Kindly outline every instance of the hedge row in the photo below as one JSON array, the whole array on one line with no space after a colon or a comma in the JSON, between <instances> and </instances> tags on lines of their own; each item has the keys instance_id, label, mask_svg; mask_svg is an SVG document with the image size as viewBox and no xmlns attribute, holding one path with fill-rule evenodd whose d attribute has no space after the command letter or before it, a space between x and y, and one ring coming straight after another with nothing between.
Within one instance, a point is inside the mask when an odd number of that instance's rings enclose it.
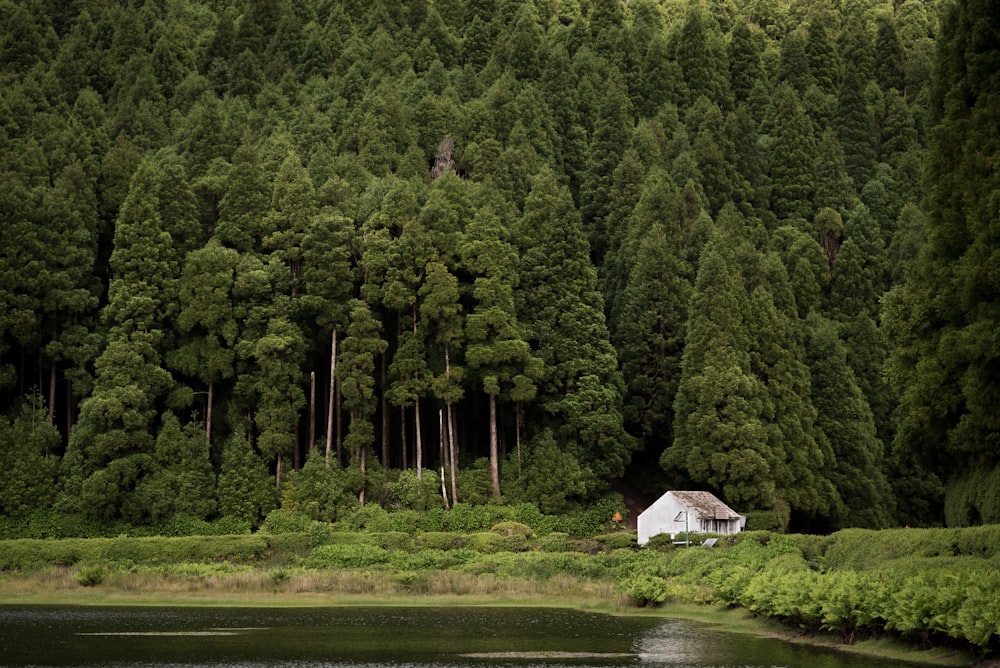
<instances>
[{"instance_id":1,"label":"hedge row","mask_svg":"<svg viewBox=\"0 0 1000 668\"><path fill-rule=\"evenodd\" d=\"M243 562L260 561L275 549L289 549L291 541L259 535L244 535L189 537L152 537L80 538L55 540L35 539L23 539L0 541L0 570L25 570L47 565L69 566L82 562L113 561L129 561L139 564L169 564L189 562L222 561Z\"/></svg>"}]
</instances>

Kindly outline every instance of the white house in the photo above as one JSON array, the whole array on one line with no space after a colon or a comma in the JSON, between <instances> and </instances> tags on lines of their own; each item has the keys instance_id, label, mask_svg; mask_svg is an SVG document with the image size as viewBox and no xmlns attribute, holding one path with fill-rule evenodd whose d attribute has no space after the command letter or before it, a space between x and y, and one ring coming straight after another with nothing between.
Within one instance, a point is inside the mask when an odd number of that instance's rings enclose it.
<instances>
[{"instance_id":1,"label":"white house","mask_svg":"<svg viewBox=\"0 0 1000 668\"><path fill-rule=\"evenodd\" d=\"M674 534L687 532L694 533L712 533L728 535L738 533L745 526L746 518L737 513L711 493L702 491L670 491L662 496L637 517L638 544L644 545L654 536L665 533Z\"/></svg>"}]
</instances>

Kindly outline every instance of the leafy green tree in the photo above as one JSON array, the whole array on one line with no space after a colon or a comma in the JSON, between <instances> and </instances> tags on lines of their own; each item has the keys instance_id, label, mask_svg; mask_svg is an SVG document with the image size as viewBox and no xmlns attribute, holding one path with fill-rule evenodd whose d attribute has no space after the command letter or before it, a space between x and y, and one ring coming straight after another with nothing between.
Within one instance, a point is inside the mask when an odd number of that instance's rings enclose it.
<instances>
[{"instance_id":1,"label":"leafy green tree","mask_svg":"<svg viewBox=\"0 0 1000 668\"><path fill-rule=\"evenodd\" d=\"M205 519L216 511L215 487L216 481L209 455L209 449L203 439L199 425L193 424L182 427L173 412L163 414L162 424L156 438L149 472L137 486L136 494L145 507L149 519L154 522L165 520L175 515L185 515Z\"/></svg>"},{"instance_id":2,"label":"leafy green tree","mask_svg":"<svg viewBox=\"0 0 1000 668\"><path fill-rule=\"evenodd\" d=\"M843 505L835 508L831 518L834 527L859 526L869 528L886 528L894 523L895 501L883 470L883 442L877 437L874 417L847 361L847 352L837 335L834 323L813 313L808 320L806 329L808 358L811 375L810 398L817 411L817 427L829 441L835 460L828 465L833 469L830 475Z\"/></svg>"},{"instance_id":3,"label":"leafy green tree","mask_svg":"<svg viewBox=\"0 0 1000 668\"><path fill-rule=\"evenodd\" d=\"M540 375L541 361L533 356L528 343L524 339L517 318L514 295L518 258L516 250L507 238L507 230L490 207L479 211L467 230L462 250L463 264L475 276L472 296L477 303L465 319L465 335L467 342L466 360L469 367L479 378L489 401L490 473L493 497L501 497L499 467L500 463L497 406L498 396L529 398L535 394L535 379Z\"/></svg>"},{"instance_id":4,"label":"leafy green tree","mask_svg":"<svg viewBox=\"0 0 1000 668\"><path fill-rule=\"evenodd\" d=\"M620 161L624 149L628 146L632 125L630 105L616 72L612 72L599 109L599 114L588 152L588 165L580 189L581 210L590 238L591 254L597 264L601 262L608 245L607 232L604 221L609 214L612 203L612 192L615 169Z\"/></svg>"},{"instance_id":5,"label":"leafy green tree","mask_svg":"<svg viewBox=\"0 0 1000 668\"><path fill-rule=\"evenodd\" d=\"M837 134L844 151L845 163L848 173L858 187L862 187L871 177L874 169L876 138L875 122L864 97L864 88L866 81L852 68L848 68L842 82L839 95L835 121Z\"/></svg>"},{"instance_id":6,"label":"leafy green tree","mask_svg":"<svg viewBox=\"0 0 1000 668\"><path fill-rule=\"evenodd\" d=\"M517 230L521 248L519 318L524 325L527 340L545 364L535 408L544 412L534 417L542 421L545 412L562 422L556 436L568 454L576 458L584 474L586 497L596 492L603 482L621 475L635 445L622 427L621 402L623 385L614 350L611 346L603 312L603 301L596 287L596 272L590 261L586 240L582 234L580 218L567 189L559 185L552 170L544 170L536 177Z\"/></svg>"},{"instance_id":7,"label":"leafy green tree","mask_svg":"<svg viewBox=\"0 0 1000 668\"><path fill-rule=\"evenodd\" d=\"M680 378L675 404L674 444L661 455L660 464L673 479L709 486L728 502L747 508L772 509L779 503L775 470L780 455L767 449L767 430L763 417L767 391L760 379L754 374L749 353L750 337L744 322L749 310L747 296L721 241L716 236L705 248L699 263L698 276L692 295Z\"/></svg>"},{"instance_id":8,"label":"leafy green tree","mask_svg":"<svg viewBox=\"0 0 1000 668\"><path fill-rule=\"evenodd\" d=\"M257 432L257 445L262 455L273 462L294 453L299 443L298 431L299 412L305 405L305 396L302 388L301 367L305 344L301 330L296 324L280 316L270 318L265 334L254 342L250 358L254 364L254 369L247 375L252 385L256 399L254 422ZM281 473L279 465L278 480L280 486Z\"/></svg>"},{"instance_id":9,"label":"leafy green tree","mask_svg":"<svg viewBox=\"0 0 1000 668\"><path fill-rule=\"evenodd\" d=\"M878 26L874 47L875 60L874 64L876 79L883 90L895 89L901 92L905 89L904 71L905 63L904 47L897 31L895 21L887 16L880 16L877 22Z\"/></svg>"},{"instance_id":10,"label":"leafy green tree","mask_svg":"<svg viewBox=\"0 0 1000 668\"><path fill-rule=\"evenodd\" d=\"M734 97L737 103L747 101L755 85L764 80L765 76L762 60L764 37L759 31L755 31L751 23L747 21L738 21L733 28L727 47L727 55L730 71L731 84Z\"/></svg>"},{"instance_id":11,"label":"leafy green tree","mask_svg":"<svg viewBox=\"0 0 1000 668\"><path fill-rule=\"evenodd\" d=\"M253 526L258 526L267 514L276 507L277 501L274 485L266 465L255 452L244 435L235 433L226 440L223 450L218 483L219 510L222 516L238 519L247 522Z\"/></svg>"},{"instance_id":12,"label":"leafy green tree","mask_svg":"<svg viewBox=\"0 0 1000 668\"><path fill-rule=\"evenodd\" d=\"M310 453L303 467L299 470L291 472L281 489L281 508L320 522L330 522L335 520L343 509L351 504L352 498L347 489L346 473L338 467L329 466L325 454L317 450Z\"/></svg>"},{"instance_id":13,"label":"leafy green tree","mask_svg":"<svg viewBox=\"0 0 1000 668\"><path fill-rule=\"evenodd\" d=\"M263 247L288 266L291 279L290 293L293 297L301 293L302 243L317 208L314 188L309 175L296 152L292 150L285 156L275 180L270 213L265 217Z\"/></svg>"},{"instance_id":14,"label":"leafy green tree","mask_svg":"<svg viewBox=\"0 0 1000 668\"><path fill-rule=\"evenodd\" d=\"M142 513L135 508L134 486L146 470L153 443L151 432L160 404L174 387L174 380L163 366L163 347L170 323L165 319L175 309L179 268L171 238L162 225L157 185L162 175L152 161L143 161L135 176L116 223L114 246L110 261L113 278L109 286L109 300L103 315L110 326L108 344L95 363L96 377L93 394L81 404L81 419L85 419L93 426L83 447L86 458L98 470L84 483L83 498L93 512L112 516Z\"/></svg>"},{"instance_id":15,"label":"leafy green tree","mask_svg":"<svg viewBox=\"0 0 1000 668\"><path fill-rule=\"evenodd\" d=\"M267 194L273 189L267 179L258 152L252 144L245 141L234 153L232 167L228 173L225 192L219 204L219 216L214 235L227 246L242 252L260 248L264 234L264 218L268 211L269 200Z\"/></svg>"},{"instance_id":16,"label":"leafy green tree","mask_svg":"<svg viewBox=\"0 0 1000 668\"><path fill-rule=\"evenodd\" d=\"M717 21L701 5L691 4L687 10L676 46L676 59L681 68L686 86L686 93L682 101L689 105L702 96L726 110L732 105L732 94L729 78L729 63L724 38Z\"/></svg>"},{"instance_id":17,"label":"leafy green tree","mask_svg":"<svg viewBox=\"0 0 1000 668\"><path fill-rule=\"evenodd\" d=\"M814 167L816 152L816 144L811 122L805 114L797 95L791 86L783 85L777 90L772 101L773 142L770 149L771 208L777 219L800 218L808 219L812 217L812 199L816 188Z\"/></svg>"},{"instance_id":18,"label":"leafy green tree","mask_svg":"<svg viewBox=\"0 0 1000 668\"><path fill-rule=\"evenodd\" d=\"M61 437L58 431L45 417L45 408L38 396L23 401L18 412L10 417L0 417L0 464L8 477L0 494L0 512L9 517L23 516L36 509L51 507L55 500L57 488L56 483L60 460L56 453L61 447Z\"/></svg>"},{"instance_id":19,"label":"leafy green tree","mask_svg":"<svg viewBox=\"0 0 1000 668\"><path fill-rule=\"evenodd\" d=\"M329 332L330 346L330 358L328 399L325 426L325 456L328 464L333 445L336 404L337 355L340 332L347 322L348 315L347 302L353 287L353 270L350 244L354 235L353 222L333 207L323 207L311 221L302 241L302 275L305 292L301 300L304 308L310 312L324 333ZM316 444L310 442L310 449Z\"/></svg>"},{"instance_id":20,"label":"leafy green tree","mask_svg":"<svg viewBox=\"0 0 1000 668\"><path fill-rule=\"evenodd\" d=\"M832 96L839 91L841 75L841 63L840 56L829 34L828 28L823 21L815 21L810 23L805 47L812 80L822 92Z\"/></svg>"},{"instance_id":21,"label":"leafy green tree","mask_svg":"<svg viewBox=\"0 0 1000 668\"><path fill-rule=\"evenodd\" d=\"M377 356L385 351L387 344L381 337L381 324L363 300L351 300L348 328L342 346L342 353L337 372L342 389L344 408L350 415L349 431L344 443L355 465L359 466L364 484L368 466L367 452L375 443L375 433L372 421L377 405L375 381L375 362ZM359 499L364 503L364 488Z\"/></svg>"},{"instance_id":22,"label":"leafy green tree","mask_svg":"<svg viewBox=\"0 0 1000 668\"><path fill-rule=\"evenodd\" d=\"M431 380L431 390L439 401L444 403L447 419L442 426L441 434L442 450L442 466L450 470L452 502L456 502L457 450L458 445L455 432L454 406L465 394L462 386L463 368L457 364L457 354L464 343L462 310L457 278L443 263L433 260L427 263L425 279L419 290L420 298L419 310L421 319L428 332L428 339L439 347L431 357L429 365L434 374Z\"/></svg>"},{"instance_id":23,"label":"leafy green tree","mask_svg":"<svg viewBox=\"0 0 1000 668\"><path fill-rule=\"evenodd\" d=\"M178 315L177 324L182 336L176 348L168 352L167 357L170 366L182 374L200 381L206 388L204 421L206 441L211 442L215 389L216 383L231 378L235 372L235 347L239 330L234 313L232 294L238 256L236 251L223 246L213 239L204 247L189 254L186 259L179 286L180 311Z\"/></svg>"},{"instance_id":24,"label":"leafy green tree","mask_svg":"<svg viewBox=\"0 0 1000 668\"><path fill-rule=\"evenodd\" d=\"M616 346L627 388L624 406L624 417L631 433L640 434L646 450L662 451L673 439L674 405L680 374L688 303L691 290L687 269L678 253L678 240L670 238L663 224L656 222L650 227L641 241L622 299L621 317L616 336Z\"/></svg>"}]
</instances>

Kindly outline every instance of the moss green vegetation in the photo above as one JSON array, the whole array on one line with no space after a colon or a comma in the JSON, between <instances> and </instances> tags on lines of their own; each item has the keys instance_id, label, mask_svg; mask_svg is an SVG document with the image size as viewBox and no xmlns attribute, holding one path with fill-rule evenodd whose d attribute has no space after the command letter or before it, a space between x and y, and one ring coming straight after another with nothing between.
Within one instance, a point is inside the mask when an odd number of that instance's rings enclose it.
<instances>
[{"instance_id":1,"label":"moss green vegetation","mask_svg":"<svg viewBox=\"0 0 1000 668\"><path fill-rule=\"evenodd\" d=\"M787 535L756 531L721 538L715 548L675 546L662 540L638 550L633 532L619 532L581 537L506 519L485 530L399 531L377 527L386 517L374 512L373 527L302 522L277 510L257 535L0 540L0 595L12 602L253 604L257 605L304 605L412 603L443 605L560 605L617 612L680 615L739 630L857 646L864 651L887 652L891 648L909 647L922 652L937 649L930 659L964 661L995 656L1000 646L1000 526L959 529L846 530L827 536Z\"/></svg>"}]
</instances>

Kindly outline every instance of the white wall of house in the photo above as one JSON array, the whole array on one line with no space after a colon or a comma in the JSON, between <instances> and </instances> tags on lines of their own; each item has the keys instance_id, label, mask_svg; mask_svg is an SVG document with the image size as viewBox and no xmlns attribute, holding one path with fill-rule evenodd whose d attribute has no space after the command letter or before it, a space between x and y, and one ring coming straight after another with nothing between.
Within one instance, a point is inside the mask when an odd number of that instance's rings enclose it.
<instances>
[{"instance_id":1,"label":"white wall of house","mask_svg":"<svg viewBox=\"0 0 1000 668\"><path fill-rule=\"evenodd\" d=\"M699 517L698 511L689 507L672 493L668 491L637 517L637 537L639 545L644 545L654 536L661 534L679 534L688 531L692 533L715 533L725 535L739 533L745 521L742 517L737 520L716 519L712 517Z\"/></svg>"}]
</instances>

